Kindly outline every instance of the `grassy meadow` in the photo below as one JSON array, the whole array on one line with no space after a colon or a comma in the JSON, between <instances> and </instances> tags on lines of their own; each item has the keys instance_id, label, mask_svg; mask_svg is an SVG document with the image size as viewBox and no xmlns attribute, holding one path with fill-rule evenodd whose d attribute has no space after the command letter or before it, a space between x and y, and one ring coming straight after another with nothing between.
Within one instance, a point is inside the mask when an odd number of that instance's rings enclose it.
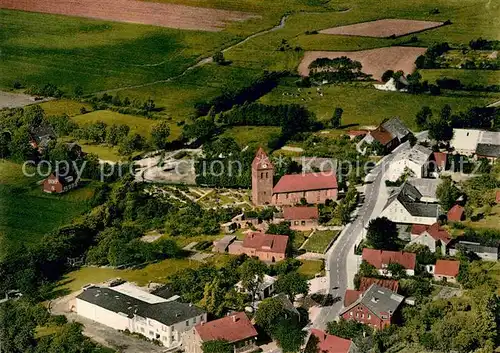
<instances>
[{"instance_id":1,"label":"grassy meadow","mask_svg":"<svg viewBox=\"0 0 500 353\"><path fill-rule=\"evenodd\" d=\"M29 245L41 239L43 235L61 226L68 224L76 217L89 208L88 200L92 198L95 184L89 183L60 196L43 193L37 182L43 177L28 177L23 174L21 165L0 159L0 250L0 257L6 249L15 248L20 245ZM32 173L36 171L28 169Z\"/></svg>"},{"instance_id":2,"label":"grassy meadow","mask_svg":"<svg viewBox=\"0 0 500 353\"><path fill-rule=\"evenodd\" d=\"M435 82L436 79L443 78L459 79L462 84L469 85L480 85L484 86L493 85L500 85L500 70L471 70L449 69L425 69L420 71L423 80L427 80L430 82Z\"/></svg>"},{"instance_id":3,"label":"grassy meadow","mask_svg":"<svg viewBox=\"0 0 500 353\"><path fill-rule=\"evenodd\" d=\"M95 111L81 115L75 116L71 119L79 125L91 124L100 121L104 122L108 125L117 124L121 124L129 126L131 132L140 134L145 137L149 136L152 127L155 123L155 120L145 118L136 116L123 114L116 112L105 110L98 110L100 111Z\"/></svg>"}]
</instances>

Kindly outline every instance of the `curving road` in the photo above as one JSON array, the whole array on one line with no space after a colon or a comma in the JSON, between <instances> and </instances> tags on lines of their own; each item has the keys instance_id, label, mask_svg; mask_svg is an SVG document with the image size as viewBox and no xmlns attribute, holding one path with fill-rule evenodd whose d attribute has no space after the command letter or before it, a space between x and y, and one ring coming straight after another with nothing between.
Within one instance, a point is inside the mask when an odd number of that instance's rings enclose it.
<instances>
[{"instance_id":1,"label":"curving road","mask_svg":"<svg viewBox=\"0 0 500 353\"><path fill-rule=\"evenodd\" d=\"M360 195L363 202L361 206L357 209L354 215L354 221L346 226L334 244L329 250L326 255L325 265L326 273L329 283L329 293L342 299L332 306L322 308L320 312L312 323L312 326L323 329L326 328L327 323L336 319L343 306L343 299L346 288L354 288L352 282L354 273L357 272L357 259L354 255L354 245L358 243L362 238L364 228L372 218L376 218L381 211L387 200L388 196L385 187L385 180L383 177L385 172L385 168L398 154L410 148L408 141L394 150L391 154L384 157L370 173L366 178L367 182L364 193ZM426 133L416 135L422 137Z\"/></svg>"}]
</instances>

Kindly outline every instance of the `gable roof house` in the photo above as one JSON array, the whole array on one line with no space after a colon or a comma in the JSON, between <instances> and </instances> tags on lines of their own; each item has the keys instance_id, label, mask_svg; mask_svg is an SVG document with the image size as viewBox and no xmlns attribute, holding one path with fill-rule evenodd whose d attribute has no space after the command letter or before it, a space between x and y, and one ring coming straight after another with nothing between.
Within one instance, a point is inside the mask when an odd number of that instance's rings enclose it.
<instances>
[{"instance_id":1,"label":"gable roof house","mask_svg":"<svg viewBox=\"0 0 500 353\"><path fill-rule=\"evenodd\" d=\"M440 212L440 208L438 204L431 203L427 203L421 192L407 181L402 186L394 190L390 196L383 210L380 215L380 217L386 217L395 223L414 224L425 224L430 225L436 222Z\"/></svg>"},{"instance_id":2,"label":"gable roof house","mask_svg":"<svg viewBox=\"0 0 500 353\"><path fill-rule=\"evenodd\" d=\"M463 206L456 204L447 212L447 218L448 222L459 222L465 220L465 210Z\"/></svg>"},{"instance_id":3,"label":"gable roof house","mask_svg":"<svg viewBox=\"0 0 500 353\"><path fill-rule=\"evenodd\" d=\"M364 293L354 302L348 306L342 309L339 315L347 320L352 320L369 325L376 329L381 329L397 321L399 314L399 310L404 300L404 297L393 292L388 289L372 284L368 290Z\"/></svg>"},{"instance_id":4,"label":"gable roof house","mask_svg":"<svg viewBox=\"0 0 500 353\"><path fill-rule=\"evenodd\" d=\"M311 206L291 206L289 207L284 207L281 215L274 218L274 221L277 222L283 221L290 222L290 228L293 230L304 231L311 230L318 227L319 211L317 206L309 207Z\"/></svg>"},{"instance_id":5,"label":"gable roof house","mask_svg":"<svg viewBox=\"0 0 500 353\"><path fill-rule=\"evenodd\" d=\"M234 352L242 353L254 351L258 348L255 343L258 333L244 312L238 312L216 320L204 323L204 322L198 324L191 330L185 333L183 340L185 353L203 353L202 343L215 340L223 340L229 343L232 347Z\"/></svg>"},{"instance_id":6,"label":"gable roof house","mask_svg":"<svg viewBox=\"0 0 500 353\"><path fill-rule=\"evenodd\" d=\"M435 280L441 281L441 280L454 283L459 273L460 262L456 260L448 260L438 259L435 265L428 265L431 274L433 274Z\"/></svg>"},{"instance_id":7,"label":"gable roof house","mask_svg":"<svg viewBox=\"0 0 500 353\"><path fill-rule=\"evenodd\" d=\"M492 162L495 162L500 156L500 145L489 144L485 144L479 143L477 146L476 150L476 154L477 158L485 158Z\"/></svg>"},{"instance_id":8,"label":"gable roof house","mask_svg":"<svg viewBox=\"0 0 500 353\"><path fill-rule=\"evenodd\" d=\"M362 260L366 261L377 269L381 275L387 276L391 275L387 268L389 264L394 263L400 264L406 271L407 275L413 276L415 272L416 262L416 254L407 252L379 250L374 249L364 248L362 254Z\"/></svg>"},{"instance_id":9,"label":"gable roof house","mask_svg":"<svg viewBox=\"0 0 500 353\"><path fill-rule=\"evenodd\" d=\"M359 147L364 143L372 144L375 140L385 146L388 151L391 151L399 145L407 140L410 131L402 122L399 117L393 117L381 123L376 129L369 132L360 142Z\"/></svg>"},{"instance_id":10,"label":"gable roof house","mask_svg":"<svg viewBox=\"0 0 500 353\"><path fill-rule=\"evenodd\" d=\"M41 152L47 147L49 142L56 139L57 135L51 125L47 123L43 123L39 125L30 129L30 134L31 138L30 142L31 146Z\"/></svg>"},{"instance_id":11,"label":"gable roof house","mask_svg":"<svg viewBox=\"0 0 500 353\"><path fill-rule=\"evenodd\" d=\"M277 262L285 259L288 242L288 236L282 235L267 234L258 232L252 232L245 235L244 241L235 241L229 245L228 250L229 254L238 255L245 254L250 257L257 256L261 261L268 262Z\"/></svg>"},{"instance_id":12,"label":"gable roof house","mask_svg":"<svg viewBox=\"0 0 500 353\"><path fill-rule=\"evenodd\" d=\"M429 167L429 161L432 155L432 150L420 145L415 145L413 148L400 154L391 164L387 172L386 177L391 181L395 181L405 173L409 172L411 177L420 178L428 177L430 172Z\"/></svg>"},{"instance_id":13,"label":"gable roof house","mask_svg":"<svg viewBox=\"0 0 500 353\"><path fill-rule=\"evenodd\" d=\"M75 173L71 172L65 173L61 173L61 174L53 172L44 180L42 186L42 190L47 193L63 193L68 191L74 188L78 185L79 181L78 177Z\"/></svg>"},{"instance_id":14,"label":"gable roof house","mask_svg":"<svg viewBox=\"0 0 500 353\"><path fill-rule=\"evenodd\" d=\"M321 330L313 328L311 331L311 335L309 338L308 343L310 342L311 336L315 336L318 340L317 346L318 352L323 353L354 353L358 351L355 343L348 339L346 339L333 335L328 334Z\"/></svg>"},{"instance_id":15,"label":"gable roof house","mask_svg":"<svg viewBox=\"0 0 500 353\"><path fill-rule=\"evenodd\" d=\"M346 289L344 296L344 307L346 307L358 300L360 296L370 288L372 284L374 284L392 291L393 292L397 293L399 289L399 282L396 280L381 278L362 277L360 281L359 290Z\"/></svg>"},{"instance_id":16,"label":"gable roof house","mask_svg":"<svg viewBox=\"0 0 500 353\"><path fill-rule=\"evenodd\" d=\"M117 330L139 333L152 340L158 340L167 348L179 347L182 342L183 333L189 330L198 323L207 321L207 317L204 311L192 305L162 298L126 284L113 287L104 287L92 286L85 289L76 298L76 310L77 314L84 317Z\"/></svg>"},{"instance_id":17,"label":"gable roof house","mask_svg":"<svg viewBox=\"0 0 500 353\"><path fill-rule=\"evenodd\" d=\"M439 202L437 195L437 190L438 186L442 183L443 179L417 178L407 179L407 183L414 187L421 195L420 202L431 203L435 203Z\"/></svg>"},{"instance_id":18,"label":"gable roof house","mask_svg":"<svg viewBox=\"0 0 500 353\"><path fill-rule=\"evenodd\" d=\"M436 222L430 226L424 225L418 225L416 224L412 226L411 235L411 240L410 244L417 243L426 246L433 252L440 251L441 254L444 255L448 253L448 247L452 240L451 236L448 231L443 228Z\"/></svg>"}]
</instances>

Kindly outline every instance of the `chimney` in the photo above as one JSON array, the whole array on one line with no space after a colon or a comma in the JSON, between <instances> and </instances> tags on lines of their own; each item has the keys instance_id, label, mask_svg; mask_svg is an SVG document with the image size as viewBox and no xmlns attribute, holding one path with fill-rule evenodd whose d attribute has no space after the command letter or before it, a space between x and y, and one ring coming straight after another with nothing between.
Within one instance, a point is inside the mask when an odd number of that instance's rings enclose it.
<instances>
[{"instance_id":1,"label":"chimney","mask_svg":"<svg viewBox=\"0 0 500 353\"><path fill-rule=\"evenodd\" d=\"M235 315L233 315L232 320L233 318L233 322L237 322L237 316Z\"/></svg>"}]
</instances>

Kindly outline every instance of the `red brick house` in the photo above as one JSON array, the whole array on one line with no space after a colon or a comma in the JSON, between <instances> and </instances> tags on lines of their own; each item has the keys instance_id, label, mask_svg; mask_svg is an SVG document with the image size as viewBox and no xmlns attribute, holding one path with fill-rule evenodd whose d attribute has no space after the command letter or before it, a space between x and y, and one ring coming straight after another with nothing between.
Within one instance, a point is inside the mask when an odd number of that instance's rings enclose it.
<instances>
[{"instance_id":1,"label":"red brick house","mask_svg":"<svg viewBox=\"0 0 500 353\"><path fill-rule=\"evenodd\" d=\"M307 203L314 204L325 203L327 199L336 200L338 195L338 185L336 175L334 171L315 173L305 173L284 175L273 188L274 167L269 158L262 148L259 148L252 163L252 202L256 205L263 205L267 204L280 205L294 205L300 203L303 198L306 199Z\"/></svg>"},{"instance_id":2,"label":"red brick house","mask_svg":"<svg viewBox=\"0 0 500 353\"><path fill-rule=\"evenodd\" d=\"M436 222L430 226L426 225L414 224L411 230L411 239L410 243L413 244L415 243L427 246L432 252L440 251L443 255L448 253L448 247L452 240L450 233Z\"/></svg>"},{"instance_id":3,"label":"red brick house","mask_svg":"<svg viewBox=\"0 0 500 353\"><path fill-rule=\"evenodd\" d=\"M404 300L404 297L387 289L374 284L372 284L369 289L362 293L358 299L346 307L342 309L339 315L346 320L354 320L361 323L369 325L376 329L382 329L387 326L394 323L398 320L399 310Z\"/></svg>"},{"instance_id":4,"label":"red brick house","mask_svg":"<svg viewBox=\"0 0 500 353\"><path fill-rule=\"evenodd\" d=\"M393 292L397 293L399 289L399 282L396 280L365 277L361 277L360 283L359 290L355 290L347 289L344 296L344 306L346 307L358 300L360 296L370 288L373 283L379 286L387 289Z\"/></svg>"},{"instance_id":5,"label":"red brick house","mask_svg":"<svg viewBox=\"0 0 500 353\"><path fill-rule=\"evenodd\" d=\"M185 353L203 353L202 347L202 343L217 340L223 340L231 344L234 352L240 353L253 351L258 348L255 343L258 333L244 312L238 312L220 319L208 322L203 322L197 325L183 337Z\"/></svg>"},{"instance_id":6,"label":"red brick house","mask_svg":"<svg viewBox=\"0 0 500 353\"><path fill-rule=\"evenodd\" d=\"M268 234L257 232L253 232L245 235L244 241L235 241L229 245L228 250L229 254L238 255L245 254L251 257L258 257L261 261L268 262L277 262L285 259L288 242L288 236Z\"/></svg>"},{"instance_id":7,"label":"red brick house","mask_svg":"<svg viewBox=\"0 0 500 353\"><path fill-rule=\"evenodd\" d=\"M311 336L315 336L318 340L317 348L319 353L353 353L357 351L356 345L350 340L346 339L333 335L328 334L325 332L318 329L313 328L311 331ZM310 337L308 341L310 343Z\"/></svg>"},{"instance_id":8,"label":"red brick house","mask_svg":"<svg viewBox=\"0 0 500 353\"><path fill-rule=\"evenodd\" d=\"M290 223L290 228L293 230L304 231L311 230L318 227L319 213L317 205L313 207L303 206L292 206L288 207L283 207L283 220Z\"/></svg>"},{"instance_id":9,"label":"red brick house","mask_svg":"<svg viewBox=\"0 0 500 353\"><path fill-rule=\"evenodd\" d=\"M43 191L49 193L63 193L70 190L74 188L78 185L78 179L75 175L71 174L64 176L60 176L55 174L57 173L52 173L48 178L44 180L43 185Z\"/></svg>"},{"instance_id":10,"label":"red brick house","mask_svg":"<svg viewBox=\"0 0 500 353\"><path fill-rule=\"evenodd\" d=\"M416 254L412 253L405 252L389 251L364 248L362 254L362 260L366 261L370 264L377 268L381 275L390 276L390 274L387 268L389 264L394 263L400 264L406 270L406 274L413 277L416 265Z\"/></svg>"},{"instance_id":11,"label":"red brick house","mask_svg":"<svg viewBox=\"0 0 500 353\"><path fill-rule=\"evenodd\" d=\"M449 210L447 214L447 218L449 222L459 222L465 220L465 216L464 207L460 205L456 204Z\"/></svg>"},{"instance_id":12,"label":"red brick house","mask_svg":"<svg viewBox=\"0 0 500 353\"><path fill-rule=\"evenodd\" d=\"M436 263L433 274L435 280L444 280L450 282L456 282L456 279L459 273L460 262L455 260L443 260L439 259Z\"/></svg>"}]
</instances>

